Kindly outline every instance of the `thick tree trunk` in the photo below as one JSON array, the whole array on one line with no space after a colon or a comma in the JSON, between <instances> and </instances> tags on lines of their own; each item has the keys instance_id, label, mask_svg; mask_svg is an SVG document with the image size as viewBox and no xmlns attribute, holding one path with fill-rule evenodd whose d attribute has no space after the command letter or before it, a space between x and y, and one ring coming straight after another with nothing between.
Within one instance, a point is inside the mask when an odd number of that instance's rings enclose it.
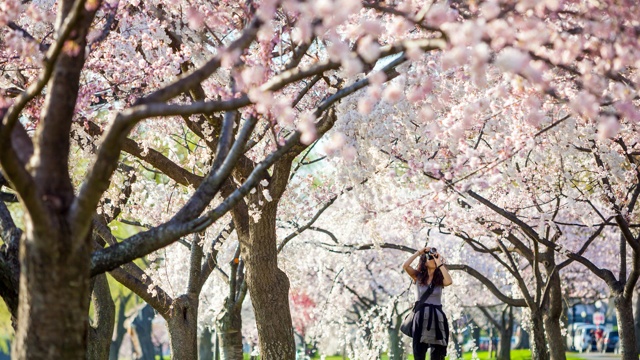
<instances>
[{"instance_id":1,"label":"thick tree trunk","mask_svg":"<svg viewBox=\"0 0 640 360\"><path fill-rule=\"evenodd\" d=\"M190 360L197 359L198 355L197 332L198 300L196 296L182 295L174 301L171 313L167 319L167 323L169 331L171 347L171 358L175 360Z\"/></svg>"},{"instance_id":2,"label":"thick tree trunk","mask_svg":"<svg viewBox=\"0 0 640 360\"><path fill-rule=\"evenodd\" d=\"M399 360L403 359L404 352L404 348L402 340L402 336L400 332L400 326L402 322L403 318L402 316L395 316L395 322L388 328L389 340L389 360Z\"/></svg>"},{"instance_id":3,"label":"thick tree trunk","mask_svg":"<svg viewBox=\"0 0 640 360\"><path fill-rule=\"evenodd\" d=\"M111 296L110 288L105 273L95 277L94 285L92 295L92 299L94 306L94 322L89 329L89 335L87 355L87 359L94 360L104 360L109 358L111 340L113 332L115 319L115 305Z\"/></svg>"},{"instance_id":4,"label":"thick tree trunk","mask_svg":"<svg viewBox=\"0 0 640 360\"><path fill-rule=\"evenodd\" d=\"M115 339L112 340L110 347L109 360L118 360L119 356L119 352L126 332L125 326L124 326L126 318L125 311L127 302L131 298L132 294L131 292L129 295L125 296L121 295L118 307L117 318L115 326Z\"/></svg>"},{"instance_id":5,"label":"thick tree trunk","mask_svg":"<svg viewBox=\"0 0 640 360\"><path fill-rule=\"evenodd\" d=\"M255 312L259 341L261 360L295 360L295 345L289 301L289 280L286 274L277 267L276 220L277 203L273 201L263 207L259 221L255 223L250 220L249 231L251 244L250 250L244 245L242 254L246 264L247 282Z\"/></svg>"},{"instance_id":6,"label":"thick tree trunk","mask_svg":"<svg viewBox=\"0 0 640 360\"><path fill-rule=\"evenodd\" d=\"M214 360L213 345L212 339L213 335L212 331L209 327L205 327L202 333L200 334L198 348L199 346L199 360Z\"/></svg>"},{"instance_id":7,"label":"thick tree trunk","mask_svg":"<svg viewBox=\"0 0 640 360\"><path fill-rule=\"evenodd\" d=\"M531 349L532 359L537 360L550 360L549 353L547 347L544 328L543 323L543 314L539 311L532 311L531 316L532 325L531 328Z\"/></svg>"},{"instance_id":8,"label":"thick tree trunk","mask_svg":"<svg viewBox=\"0 0 640 360\"><path fill-rule=\"evenodd\" d=\"M502 325L499 330L500 330L500 340L498 345L497 354L497 360L510 360L511 340L513 333L513 309L510 305L508 308L503 311L502 318Z\"/></svg>"},{"instance_id":9,"label":"thick tree trunk","mask_svg":"<svg viewBox=\"0 0 640 360\"><path fill-rule=\"evenodd\" d=\"M63 216L58 223L59 228L52 228L49 233L35 233L35 227L31 222L36 220L27 219L25 240L21 242L20 255L22 266L20 278L19 318L12 359L80 359L86 357L90 291L89 270L89 258L91 247L86 244L74 244L70 232Z\"/></svg>"},{"instance_id":10,"label":"thick tree trunk","mask_svg":"<svg viewBox=\"0 0 640 360\"><path fill-rule=\"evenodd\" d=\"M638 360L638 351L636 343L636 339L633 314L633 308L631 299L625 299L621 294L614 296L614 302L616 310L618 325L618 329L620 341L620 348L623 360Z\"/></svg>"},{"instance_id":11,"label":"thick tree trunk","mask_svg":"<svg viewBox=\"0 0 640 360\"><path fill-rule=\"evenodd\" d=\"M226 310L220 318L216 322L217 327L216 331L221 351L221 360L243 360L242 337L242 328L241 307L239 306L227 305L229 306L225 306Z\"/></svg>"},{"instance_id":12,"label":"thick tree trunk","mask_svg":"<svg viewBox=\"0 0 640 360\"><path fill-rule=\"evenodd\" d=\"M543 309L544 317L544 327L548 344L548 347L551 360L566 360L565 347L565 339L563 335L560 322L562 314L562 296L561 281L558 272L554 272L550 279L548 298L544 303ZM549 263L547 267L547 273L551 273L553 268L553 263Z\"/></svg>"},{"instance_id":13,"label":"thick tree trunk","mask_svg":"<svg viewBox=\"0 0 640 360\"><path fill-rule=\"evenodd\" d=\"M75 195L69 172L70 131L85 57L86 35L101 2L97 1L92 9L81 7L73 30L66 40L76 45L79 51L76 55L63 51L57 57L47 88L42 115L33 139L36 144L28 171L32 174L34 188L29 189L27 213L25 217L25 233L21 239L19 252L21 268L19 288L18 322L12 357L16 359L81 359L86 357L90 287L90 268L91 240L86 228L80 227L85 233L73 234L79 224L69 224L70 209ZM75 0L60 0L58 4L55 32L59 31L72 10Z\"/></svg>"}]
</instances>

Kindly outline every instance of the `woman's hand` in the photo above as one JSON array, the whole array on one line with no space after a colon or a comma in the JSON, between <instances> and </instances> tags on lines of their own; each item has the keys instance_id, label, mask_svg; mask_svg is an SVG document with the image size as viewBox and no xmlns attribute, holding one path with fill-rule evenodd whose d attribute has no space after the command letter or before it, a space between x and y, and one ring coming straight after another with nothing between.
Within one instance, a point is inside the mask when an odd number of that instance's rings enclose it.
<instances>
[{"instance_id":1,"label":"woman's hand","mask_svg":"<svg viewBox=\"0 0 640 360\"><path fill-rule=\"evenodd\" d=\"M443 277L443 284L444 286L448 286L452 284L453 282L451 277L446 267L442 266L445 262L445 258L440 254L436 253L434 257L435 263L438 270L439 268L442 273Z\"/></svg>"},{"instance_id":2,"label":"woman's hand","mask_svg":"<svg viewBox=\"0 0 640 360\"><path fill-rule=\"evenodd\" d=\"M444 263L444 259L442 255L440 253L436 253L434 257L434 259L437 267L443 264Z\"/></svg>"}]
</instances>

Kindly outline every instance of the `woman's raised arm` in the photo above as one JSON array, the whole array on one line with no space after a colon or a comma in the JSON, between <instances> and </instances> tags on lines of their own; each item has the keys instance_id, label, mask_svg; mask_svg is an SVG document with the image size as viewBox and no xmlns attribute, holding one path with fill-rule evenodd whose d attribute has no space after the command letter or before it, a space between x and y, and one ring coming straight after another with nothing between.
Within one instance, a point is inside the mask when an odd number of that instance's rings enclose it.
<instances>
[{"instance_id":1,"label":"woman's raised arm","mask_svg":"<svg viewBox=\"0 0 640 360\"><path fill-rule=\"evenodd\" d=\"M421 255L425 253L430 249L428 248L424 248L417 251L413 254L405 261L403 265L403 269L410 275L413 280L416 280L418 274L417 270L411 267L411 265L416 258Z\"/></svg>"}]
</instances>

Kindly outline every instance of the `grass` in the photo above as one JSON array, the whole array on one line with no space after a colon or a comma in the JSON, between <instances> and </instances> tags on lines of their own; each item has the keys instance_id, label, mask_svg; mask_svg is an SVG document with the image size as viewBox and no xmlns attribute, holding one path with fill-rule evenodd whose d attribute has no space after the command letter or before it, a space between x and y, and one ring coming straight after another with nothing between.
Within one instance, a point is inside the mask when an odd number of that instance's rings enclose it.
<instances>
[{"instance_id":1,"label":"grass","mask_svg":"<svg viewBox=\"0 0 640 360\"><path fill-rule=\"evenodd\" d=\"M531 360L531 353L529 349L523 349L519 350L511 350L511 360ZM477 359L482 360L490 360L488 351L477 351ZM567 360L582 360L583 358L579 356L579 354L567 352L566 355ZM472 354L471 352L463 354L463 359L468 360L472 360Z\"/></svg>"},{"instance_id":2,"label":"grass","mask_svg":"<svg viewBox=\"0 0 640 360\"><path fill-rule=\"evenodd\" d=\"M522 350L511 350L511 360L531 360L531 352L527 349ZM490 360L488 351L479 351L476 352L478 360ZM578 355L580 354L572 353L567 352L567 360L582 360L584 359ZM343 356L326 356L324 360L343 360ZM472 353L464 353L462 359L467 360L472 360ZM388 360L388 356L386 354L382 354L381 360ZM407 359L410 360L414 359L412 355L408 355ZM244 359L249 360L249 356L245 353ZM321 358L319 357L315 357L314 360Z\"/></svg>"}]
</instances>

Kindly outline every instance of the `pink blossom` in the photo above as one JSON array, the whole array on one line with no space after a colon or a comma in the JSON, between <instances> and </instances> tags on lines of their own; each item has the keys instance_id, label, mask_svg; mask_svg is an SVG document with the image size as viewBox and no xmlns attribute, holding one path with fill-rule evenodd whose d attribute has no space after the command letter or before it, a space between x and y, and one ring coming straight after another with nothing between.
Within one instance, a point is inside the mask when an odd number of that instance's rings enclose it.
<instances>
[{"instance_id":1,"label":"pink blossom","mask_svg":"<svg viewBox=\"0 0 640 360\"><path fill-rule=\"evenodd\" d=\"M91 12L97 10L100 4L100 1L98 0L87 0L84 6L87 11Z\"/></svg>"},{"instance_id":2,"label":"pink blossom","mask_svg":"<svg viewBox=\"0 0 640 360\"><path fill-rule=\"evenodd\" d=\"M310 23L299 23L297 27L295 27L292 31L291 37L294 43L299 44L305 43L309 42L313 34L312 28Z\"/></svg>"},{"instance_id":3,"label":"pink blossom","mask_svg":"<svg viewBox=\"0 0 640 360\"><path fill-rule=\"evenodd\" d=\"M439 27L450 19L450 10L448 5L441 3L437 3L432 5L427 14L426 19L429 26L435 27Z\"/></svg>"},{"instance_id":4,"label":"pink blossom","mask_svg":"<svg viewBox=\"0 0 640 360\"><path fill-rule=\"evenodd\" d=\"M22 11L22 3L18 0L3 0L0 4L0 26L5 26L9 22L15 20Z\"/></svg>"},{"instance_id":5,"label":"pink blossom","mask_svg":"<svg viewBox=\"0 0 640 360\"><path fill-rule=\"evenodd\" d=\"M527 123L535 128L538 128L541 124L545 117L543 112L542 112L538 110L535 110L530 113L525 118Z\"/></svg>"},{"instance_id":6,"label":"pink blossom","mask_svg":"<svg viewBox=\"0 0 640 360\"><path fill-rule=\"evenodd\" d=\"M403 89L399 84L395 83L388 85L383 92L382 96L384 100L390 103L394 103L398 102L401 98L403 94Z\"/></svg>"},{"instance_id":7,"label":"pink blossom","mask_svg":"<svg viewBox=\"0 0 640 360\"><path fill-rule=\"evenodd\" d=\"M380 71L375 71L368 77L371 84L374 85L381 85L387 80L387 76L384 72Z\"/></svg>"},{"instance_id":8,"label":"pink blossom","mask_svg":"<svg viewBox=\"0 0 640 360\"><path fill-rule=\"evenodd\" d=\"M62 50L63 52L69 56L74 57L78 55L80 53L81 49L80 45L76 42L72 40L66 40L64 44Z\"/></svg>"},{"instance_id":9,"label":"pink blossom","mask_svg":"<svg viewBox=\"0 0 640 360\"><path fill-rule=\"evenodd\" d=\"M363 71L363 65L359 59L354 56L350 56L345 59L344 59L342 63L344 70L346 76L351 77L355 76Z\"/></svg>"},{"instance_id":10,"label":"pink blossom","mask_svg":"<svg viewBox=\"0 0 640 360\"><path fill-rule=\"evenodd\" d=\"M407 100L412 103L413 103L424 100L427 93L425 90L425 87L420 86L416 86L409 90L408 97L407 95Z\"/></svg>"},{"instance_id":11,"label":"pink blossom","mask_svg":"<svg viewBox=\"0 0 640 360\"><path fill-rule=\"evenodd\" d=\"M380 55L380 47L378 43L370 36L365 36L358 41L358 49L357 47L358 52L366 62L370 63L374 63L378 59Z\"/></svg>"},{"instance_id":12,"label":"pink blossom","mask_svg":"<svg viewBox=\"0 0 640 360\"><path fill-rule=\"evenodd\" d=\"M325 144L323 149L327 155L331 156L332 155L339 150L344 147L346 143L346 139L345 135L340 132L334 132Z\"/></svg>"},{"instance_id":13,"label":"pink blossom","mask_svg":"<svg viewBox=\"0 0 640 360\"><path fill-rule=\"evenodd\" d=\"M321 18L327 17L331 17L334 13L334 8L335 6L332 0L317 0L313 2L313 4L314 12Z\"/></svg>"},{"instance_id":14,"label":"pink blossom","mask_svg":"<svg viewBox=\"0 0 640 360\"><path fill-rule=\"evenodd\" d=\"M397 17L393 22L391 26L391 33L396 36L402 36L404 35L414 27L414 25L402 17Z\"/></svg>"},{"instance_id":15,"label":"pink blossom","mask_svg":"<svg viewBox=\"0 0 640 360\"><path fill-rule=\"evenodd\" d=\"M620 130L620 125L618 119L612 116L606 116L608 117L601 118L597 128L598 134L598 139L603 140L613 138L617 135Z\"/></svg>"},{"instance_id":16,"label":"pink blossom","mask_svg":"<svg viewBox=\"0 0 640 360\"><path fill-rule=\"evenodd\" d=\"M576 95L572 100L570 105L573 111L581 115L586 118L590 119L594 119L598 116L599 112L599 104L597 100L593 94L583 91Z\"/></svg>"},{"instance_id":17,"label":"pink blossom","mask_svg":"<svg viewBox=\"0 0 640 360\"><path fill-rule=\"evenodd\" d=\"M231 68L236 62L239 58L241 54L241 52L239 49L235 49L235 50L223 52L221 60L221 65L226 68Z\"/></svg>"},{"instance_id":18,"label":"pink blossom","mask_svg":"<svg viewBox=\"0 0 640 360\"><path fill-rule=\"evenodd\" d=\"M317 137L317 130L315 124L315 117L312 113L308 112L303 114L297 126L297 130L301 132L300 142L306 145L308 145L315 141Z\"/></svg>"},{"instance_id":19,"label":"pink blossom","mask_svg":"<svg viewBox=\"0 0 640 360\"><path fill-rule=\"evenodd\" d=\"M336 62L348 57L350 54L350 50L348 44L339 39L335 39L329 43L327 51L329 56L331 60Z\"/></svg>"},{"instance_id":20,"label":"pink blossom","mask_svg":"<svg viewBox=\"0 0 640 360\"><path fill-rule=\"evenodd\" d=\"M421 110L420 111L420 118L419 120L423 123L428 123L432 122L435 118L435 113L431 107L427 105L428 106L423 106Z\"/></svg>"},{"instance_id":21,"label":"pink blossom","mask_svg":"<svg viewBox=\"0 0 640 360\"><path fill-rule=\"evenodd\" d=\"M365 115L366 115L370 114L373 109L375 102L370 99L371 98L365 97L363 97L358 100L357 109L360 114Z\"/></svg>"},{"instance_id":22,"label":"pink blossom","mask_svg":"<svg viewBox=\"0 0 640 360\"><path fill-rule=\"evenodd\" d=\"M500 52L496 61L496 65L502 69L511 72L515 73L519 73L524 70L527 66L530 60L529 55L524 53L521 51L514 48L506 48Z\"/></svg>"},{"instance_id":23,"label":"pink blossom","mask_svg":"<svg viewBox=\"0 0 640 360\"><path fill-rule=\"evenodd\" d=\"M342 156L344 160L348 163L353 163L355 160L357 156L357 151L355 147L351 146L345 146L342 151Z\"/></svg>"},{"instance_id":24,"label":"pink blossom","mask_svg":"<svg viewBox=\"0 0 640 360\"><path fill-rule=\"evenodd\" d=\"M464 64L467 60L469 55L469 51L466 46L459 46L453 48L445 53L442 58L442 66L443 70L448 70Z\"/></svg>"},{"instance_id":25,"label":"pink blossom","mask_svg":"<svg viewBox=\"0 0 640 360\"><path fill-rule=\"evenodd\" d=\"M485 19L490 20L495 18L499 15L500 11L500 5L495 0L491 0L483 3L480 7L480 9L485 18Z\"/></svg>"},{"instance_id":26,"label":"pink blossom","mask_svg":"<svg viewBox=\"0 0 640 360\"><path fill-rule=\"evenodd\" d=\"M360 27L363 32L372 36L378 36L382 34L383 30L383 28L380 22L381 21L373 20L366 20L360 24Z\"/></svg>"}]
</instances>

